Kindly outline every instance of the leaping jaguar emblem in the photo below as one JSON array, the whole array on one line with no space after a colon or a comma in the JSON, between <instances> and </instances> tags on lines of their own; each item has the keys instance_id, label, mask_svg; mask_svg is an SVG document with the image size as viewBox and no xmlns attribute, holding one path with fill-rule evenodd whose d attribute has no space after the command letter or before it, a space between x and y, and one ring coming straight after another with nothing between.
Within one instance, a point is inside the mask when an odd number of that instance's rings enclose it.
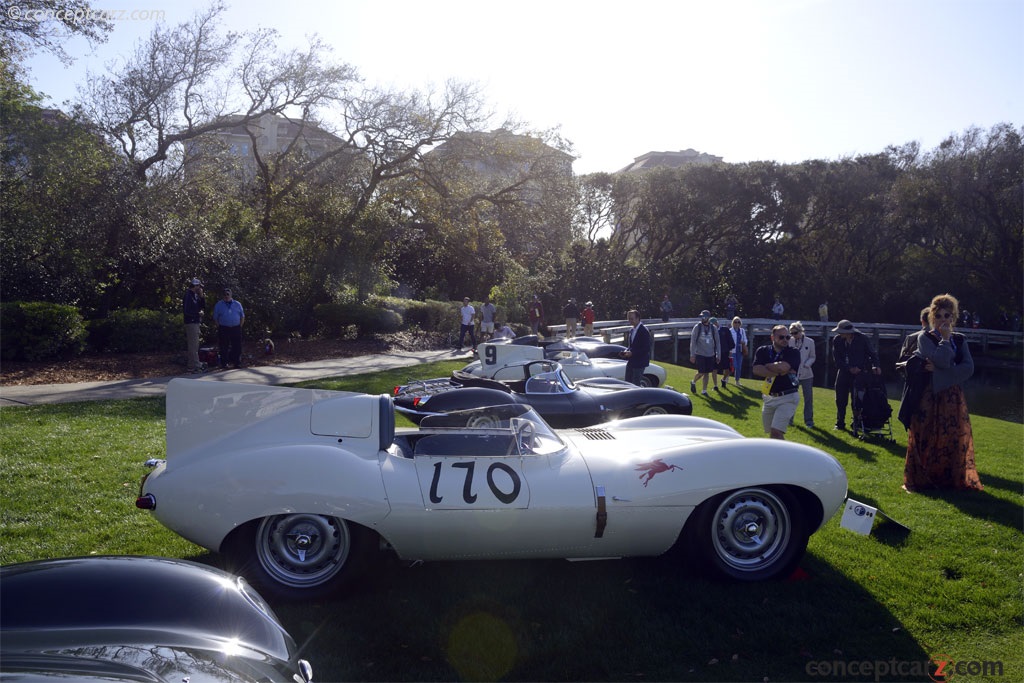
<instances>
[{"instance_id":1,"label":"leaping jaguar emblem","mask_svg":"<svg viewBox=\"0 0 1024 683\"><path fill-rule=\"evenodd\" d=\"M635 466L634 470L642 472L638 477L643 480L643 486L647 487L649 482L653 479L656 474L673 470L682 470L683 468L673 464L671 465L660 459L654 459L652 461Z\"/></svg>"}]
</instances>

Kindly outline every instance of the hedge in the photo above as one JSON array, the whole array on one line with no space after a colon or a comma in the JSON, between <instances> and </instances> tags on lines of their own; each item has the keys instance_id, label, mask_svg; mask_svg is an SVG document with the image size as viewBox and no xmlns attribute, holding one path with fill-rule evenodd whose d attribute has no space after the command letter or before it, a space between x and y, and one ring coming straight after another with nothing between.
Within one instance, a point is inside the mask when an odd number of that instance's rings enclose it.
<instances>
[{"instance_id":1,"label":"hedge","mask_svg":"<svg viewBox=\"0 0 1024 683\"><path fill-rule=\"evenodd\" d=\"M42 302L7 302L0 305L0 334L2 334L1 357L5 360L17 360L32 361L67 358L79 355L85 349L87 332L84 320L76 308L71 306Z\"/></svg>"},{"instance_id":2,"label":"hedge","mask_svg":"<svg viewBox=\"0 0 1024 683\"><path fill-rule=\"evenodd\" d=\"M459 304L451 302L445 302L433 300L421 301L391 297L373 297L368 301L368 305L394 310L402 316L406 326L415 326L424 331L437 332L449 332L458 330L458 314Z\"/></svg>"},{"instance_id":3,"label":"hedge","mask_svg":"<svg viewBox=\"0 0 1024 683\"><path fill-rule=\"evenodd\" d=\"M103 352L146 352L184 350L185 344L184 329L181 315L160 311L145 309L120 309L112 312L105 318L88 321L89 336L88 341L91 350Z\"/></svg>"},{"instance_id":4,"label":"hedge","mask_svg":"<svg viewBox=\"0 0 1024 683\"><path fill-rule=\"evenodd\" d=\"M403 328L403 317L393 310L355 303L318 304L314 309L314 316L321 331L328 336L340 337L345 335L349 326L355 326L359 338L378 333L395 332Z\"/></svg>"}]
</instances>

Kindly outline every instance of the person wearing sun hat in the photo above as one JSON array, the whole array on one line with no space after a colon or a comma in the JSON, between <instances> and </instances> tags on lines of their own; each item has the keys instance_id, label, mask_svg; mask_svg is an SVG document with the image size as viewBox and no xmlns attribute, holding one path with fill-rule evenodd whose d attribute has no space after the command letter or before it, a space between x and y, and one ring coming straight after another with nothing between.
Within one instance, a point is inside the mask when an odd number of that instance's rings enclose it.
<instances>
[{"instance_id":1,"label":"person wearing sun hat","mask_svg":"<svg viewBox=\"0 0 1024 683\"><path fill-rule=\"evenodd\" d=\"M871 372L881 374L878 355L871 346L867 337L857 329L851 321L843 319L830 331L837 336L832 341L832 355L837 371L835 386L837 414L835 429L845 430L846 410L855 388L857 376L863 372ZM859 416L854 412L852 429L855 433L860 428Z\"/></svg>"}]
</instances>

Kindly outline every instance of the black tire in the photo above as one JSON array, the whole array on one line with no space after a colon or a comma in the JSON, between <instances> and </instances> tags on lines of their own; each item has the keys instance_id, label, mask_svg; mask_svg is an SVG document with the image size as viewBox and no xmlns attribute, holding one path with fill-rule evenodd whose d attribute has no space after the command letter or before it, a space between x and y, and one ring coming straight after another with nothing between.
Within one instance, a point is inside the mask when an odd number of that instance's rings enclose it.
<instances>
[{"instance_id":1,"label":"black tire","mask_svg":"<svg viewBox=\"0 0 1024 683\"><path fill-rule=\"evenodd\" d=\"M706 571L717 577L746 582L788 578L803 557L809 536L802 509L794 495L784 488L750 487L721 494L701 504L688 524L690 551Z\"/></svg>"},{"instance_id":2,"label":"black tire","mask_svg":"<svg viewBox=\"0 0 1024 683\"><path fill-rule=\"evenodd\" d=\"M371 531L336 517L305 513L297 513L267 517L253 522L238 531L225 551L232 570L245 576L265 597L291 601L298 600L319 600L333 596L350 584L364 572L370 560L374 536Z\"/></svg>"},{"instance_id":3,"label":"black tire","mask_svg":"<svg viewBox=\"0 0 1024 683\"><path fill-rule=\"evenodd\" d=\"M643 374L640 381L640 386L644 388L657 388L659 384L658 378L654 375L650 374Z\"/></svg>"}]
</instances>

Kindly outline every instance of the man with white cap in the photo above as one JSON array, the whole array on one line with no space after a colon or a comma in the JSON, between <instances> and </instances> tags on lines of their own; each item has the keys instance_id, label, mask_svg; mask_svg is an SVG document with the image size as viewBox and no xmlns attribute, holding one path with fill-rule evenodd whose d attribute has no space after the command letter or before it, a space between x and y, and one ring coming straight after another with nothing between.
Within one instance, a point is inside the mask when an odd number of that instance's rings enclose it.
<instances>
[{"instance_id":1,"label":"man with white cap","mask_svg":"<svg viewBox=\"0 0 1024 683\"><path fill-rule=\"evenodd\" d=\"M183 314L187 345L187 371L191 373L200 372L201 366L198 355L202 317L206 306L202 282L197 278L193 278L183 297Z\"/></svg>"},{"instance_id":2,"label":"man with white cap","mask_svg":"<svg viewBox=\"0 0 1024 683\"><path fill-rule=\"evenodd\" d=\"M857 330L851 321L843 319L831 332L837 335L832 341L832 354L837 370L835 389L836 395L837 417L834 429L844 430L846 410L854 390L858 375L866 370L881 375L881 370L877 353L873 350L866 335ZM855 433L860 428L859 417L855 411L852 428Z\"/></svg>"}]
</instances>

